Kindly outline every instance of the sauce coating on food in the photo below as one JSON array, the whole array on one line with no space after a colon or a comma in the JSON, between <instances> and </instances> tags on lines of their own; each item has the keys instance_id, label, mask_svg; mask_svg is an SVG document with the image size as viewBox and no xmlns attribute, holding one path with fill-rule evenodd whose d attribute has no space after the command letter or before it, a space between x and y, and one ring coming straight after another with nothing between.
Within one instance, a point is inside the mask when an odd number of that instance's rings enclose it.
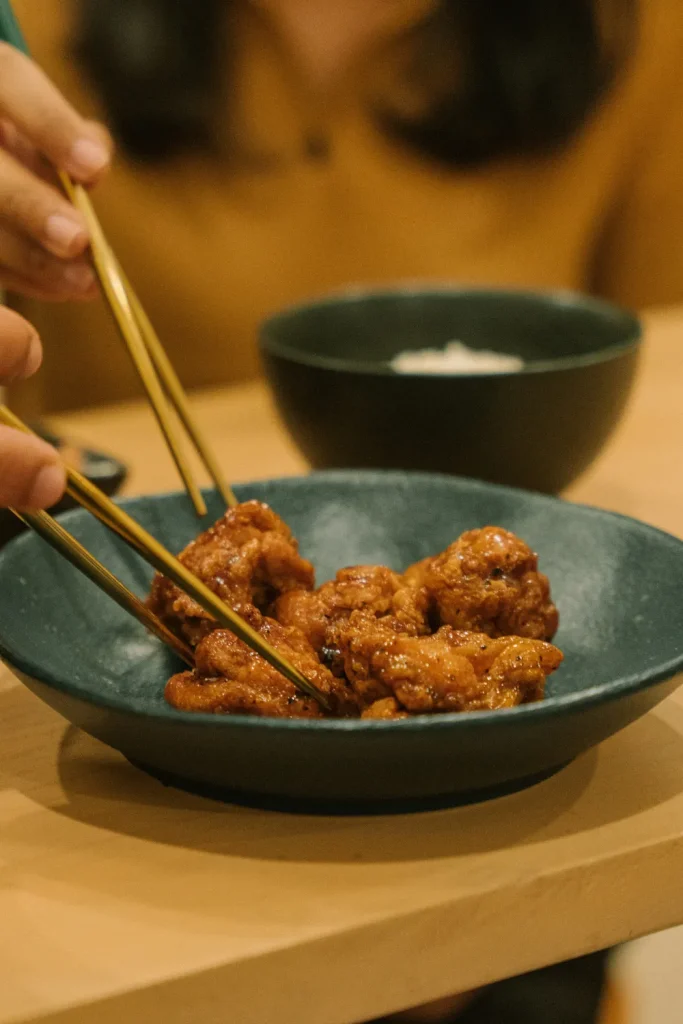
<instances>
[{"instance_id":1,"label":"sauce coating on food","mask_svg":"<svg viewBox=\"0 0 683 1024\"><path fill-rule=\"evenodd\" d=\"M329 698L333 716L385 720L432 713L494 710L542 700L547 677L559 667L563 654L550 643L558 627L558 612L551 598L549 581L538 569L538 558L523 540L495 525L465 532L443 552L421 561L401 575L384 566L356 566L340 570L334 579L315 590L313 566L300 556L297 543L286 524L268 507L252 500L236 507L188 546L180 556L185 565L246 620ZM158 616L195 646L196 668L171 677L165 691L168 702L179 710L294 718L322 718L325 713L315 700L305 695L229 631L221 628L190 598L162 576L155 577L149 603Z\"/></svg>"}]
</instances>

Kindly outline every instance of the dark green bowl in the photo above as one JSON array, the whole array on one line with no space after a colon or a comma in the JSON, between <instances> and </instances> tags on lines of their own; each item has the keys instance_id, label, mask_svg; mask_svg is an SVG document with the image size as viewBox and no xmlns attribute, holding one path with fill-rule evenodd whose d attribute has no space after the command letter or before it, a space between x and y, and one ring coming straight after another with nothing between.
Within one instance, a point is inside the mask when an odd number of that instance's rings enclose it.
<instances>
[{"instance_id":1,"label":"dark green bowl","mask_svg":"<svg viewBox=\"0 0 683 1024\"><path fill-rule=\"evenodd\" d=\"M493 523L515 530L539 551L543 568L550 574L562 621L558 642L567 655L564 666L551 678L545 702L499 712L428 716L393 722L347 721L291 721L178 713L164 703L163 687L176 664L168 652L34 535L22 536L0 553L0 654L29 687L67 719L166 781L242 799L310 806L389 809L477 798L524 785L550 774L649 710L676 687L683 662L683 543L633 520L531 494L450 477L394 473L330 473L241 486L237 494L267 500L291 525L323 581L343 565L376 561L398 569L444 547L463 529ZM198 530L185 494L127 500L122 504L171 549L180 549ZM80 510L64 516L64 524L131 587L144 594L150 575L137 558ZM220 514L220 504L211 496L211 515Z\"/></svg>"},{"instance_id":2,"label":"dark green bowl","mask_svg":"<svg viewBox=\"0 0 683 1024\"><path fill-rule=\"evenodd\" d=\"M594 461L622 415L635 377L641 332L638 320L625 311L579 295L473 290L402 290L390 292L355 292L289 310L269 320L262 329L261 347L265 368L282 417L298 446L314 468L390 468L452 473L550 493L559 493ZM396 374L388 364L401 351L442 346L454 338L473 348L521 356L527 365L524 371L482 375Z\"/></svg>"}]
</instances>

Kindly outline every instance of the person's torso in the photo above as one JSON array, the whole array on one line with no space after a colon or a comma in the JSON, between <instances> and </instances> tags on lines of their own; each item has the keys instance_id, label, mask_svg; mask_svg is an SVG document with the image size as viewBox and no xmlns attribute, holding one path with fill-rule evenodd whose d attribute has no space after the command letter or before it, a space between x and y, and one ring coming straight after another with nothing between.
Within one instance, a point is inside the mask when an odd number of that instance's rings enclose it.
<instances>
[{"instance_id":1,"label":"person's torso","mask_svg":"<svg viewBox=\"0 0 683 1024\"><path fill-rule=\"evenodd\" d=\"M252 26L246 34L235 85L240 120L249 132L256 155L274 156L240 169L221 159L189 158L153 171L119 160L111 177L95 194L104 228L188 388L247 378L258 373L256 336L260 320L283 306L351 285L383 285L415 280L524 287L592 289L603 227L619 192L624 155L630 149L633 126L623 102L638 103L637 89L627 83L597 111L576 141L559 155L541 160L506 161L475 172L447 172L386 138L356 96L341 97L326 113L324 125L329 151L320 153L306 145L308 113L299 109L297 92L266 35ZM140 388L103 307L50 306L21 302L44 336L47 354L39 385L40 405L51 410L138 395ZM19 0L17 7L36 57L78 106L91 108L85 87L65 58L72 5L64 0Z\"/></svg>"}]
</instances>

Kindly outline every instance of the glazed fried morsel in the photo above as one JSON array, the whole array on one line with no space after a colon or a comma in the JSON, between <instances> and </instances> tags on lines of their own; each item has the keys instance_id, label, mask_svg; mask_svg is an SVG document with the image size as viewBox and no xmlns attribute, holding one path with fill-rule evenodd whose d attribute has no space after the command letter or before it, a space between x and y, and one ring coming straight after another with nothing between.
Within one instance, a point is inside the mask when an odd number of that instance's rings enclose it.
<instances>
[{"instance_id":1,"label":"glazed fried morsel","mask_svg":"<svg viewBox=\"0 0 683 1024\"><path fill-rule=\"evenodd\" d=\"M299 555L297 543L286 524L266 505L256 501L248 501L228 510L223 517L186 547L179 557L181 562L236 612L248 615L252 607L266 614L278 596L292 590L310 590L314 585L314 570L311 564ZM215 623L199 605L165 577L158 575L154 579L148 605L171 628L182 635L194 646L215 627Z\"/></svg>"},{"instance_id":2,"label":"glazed fried morsel","mask_svg":"<svg viewBox=\"0 0 683 1024\"><path fill-rule=\"evenodd\" d=\"M551 640L558 629L558 612L551 599L548 578L538 571L538 559L532 550L515 535L499 527L488 527L464 533L440 555L417 564L407 571L405 578L415 586L421 585L427 590L430 607L430 615L435 626L448 625L457 630L468 630L485 633L492 637L515 636L539 640Z\"/></svg>"},{"instance_id":3,"label":"glazed fried morsel","mask_svg":"<svg viewBox=\"0 0 683 1024\"><path fill-rule=\"evenodd\" d=\"M396 710L405 710L413 714L452 711L494 710L542 699L546 679L562 662L562 654L558 649L543 641L517 637L492 638L483 633L460 631L446 625L430 636L410 636L402 632L400 624L389 617L378 619L357 612L336 629L336 639L343 656L345 673L370 717L396 717ZM393 697L398 708L382 703Z\"/></svg>"},{"instance_id":4,"label":"glazed fried morsel","mask_svg":"<svg viewBox=\"0 0 683 1024\"><path fill-rule=\"evenodd\" d=\"M275 608L276 618L284 624L296 626L306 635L314 648L319 652L334 644L330 636L331 628L348 619L352 612L361 610L370 615L377 617L392 614L407 632L417 634L428 632L426 617L426 594L417 586L407 586L402 577L384 566L357 566L340 570L334 579L313 592L291 591L278 598Z\"/></svg>"},{"instance_id":5,"label":"glazed fried morsel","mask_svg":"<svg viewBox=\"0 0 683 1024\"><path fill-rule=\"evenodd\" d=\"M303 694L289 681L229 631L218 628L209 633L198 645L195 652L196 666L194 671L187 671L174 676L167 683L165 694L167 702L179 710L199 712L243 714L285 718L321 718L324 713L316 700ZM330 699L333 714L337 717L358 716L358 702L347 682L336 679L321 663L304 635L296 628L283 626L272 619L250 613L251 625Z\"/></svg>"},{"instance_id":6,"label":"glazed fried morsel","mask_svg":"<svg viewBox=\"0 0 683 1024\"><path fill-rule=\"evenodd\" d=\"M400 706L394 697L390 697L375 701L362 713L361 718L365 720L389 720L404 719L410 717L408 713L400 707Z\"/></svg>"}]
</instances>

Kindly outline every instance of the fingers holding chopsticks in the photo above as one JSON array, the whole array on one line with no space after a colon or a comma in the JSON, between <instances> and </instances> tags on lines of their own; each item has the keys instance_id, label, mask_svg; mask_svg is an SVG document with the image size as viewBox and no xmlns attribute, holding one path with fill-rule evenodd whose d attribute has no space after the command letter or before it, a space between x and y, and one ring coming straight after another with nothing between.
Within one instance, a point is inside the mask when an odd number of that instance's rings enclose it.
<instances>
[{"instance_id":1,"label":"fingers holding chopsticks","mask_svg":"<svg viewBox=\"0 0 683 1024\"><path fill-rule=\"evenodd\" d=\"M22 510L35 510L51 507L61 498L66 486L65 470L55 449L43 440L0 425L0 507L13 506ZM28 377L40 367L42 355L39 338L31 326L18 315L0 306L0 384Z\"/></svg>"},{"instance_id":2,"label":"fingers holding chopsticks","mask_svg":"<svg viewBox=\"0 0 683 1024\"><path fill-rule=\"evenodd\" d=\"M94 298L98 293L95 273L86 259L61 260L47 252L44 248L27 238L0 225L0 279L6 289L41 300L62 301L74 301Z\"/></svg>"},{"instance_id":3,"label":"fingers holding chopsticks","mask_svg":"<svg viewBox=\"0 0 683 1024\"><path fill-rule=\"evenodd\" d=\"M56 504L63 495L66 484L65 471L55 450L51 446L37 438L0 425L0 507L14 507L21 511L32 511L49 508Z\"/></svg>"},{"instance_id":4,"label":"fingers holding chopsticks","mask_svg":"<svg viewBox=\"0 0 683 1024\"><path fill-rule=\"evenodd\" d=\"M30 59L8 44L0 43L0 115L12 122L20 133L55 167L66 172L78 183L88 186L94 185L108 168L111 158L111 143L105 129L79 115L39 67Z\"/></svg>"},{"instance_id":5,"label":"fingers holding chopsticks","mask_svg":"<svg viewBox=\"0 0 683 1024\"><path fill-rule=\"evenodd\" d=\"M94 185L108 169L112 152L111 140L103 127L81 117L33 62L10 46L0 43L0 279L7 287L44 298L89 298L98 293L84 257L90 241L85 220L60 191L54 180L54 169L68 172L72 179L88 187Z\"/></svg>"}]
</instances>

